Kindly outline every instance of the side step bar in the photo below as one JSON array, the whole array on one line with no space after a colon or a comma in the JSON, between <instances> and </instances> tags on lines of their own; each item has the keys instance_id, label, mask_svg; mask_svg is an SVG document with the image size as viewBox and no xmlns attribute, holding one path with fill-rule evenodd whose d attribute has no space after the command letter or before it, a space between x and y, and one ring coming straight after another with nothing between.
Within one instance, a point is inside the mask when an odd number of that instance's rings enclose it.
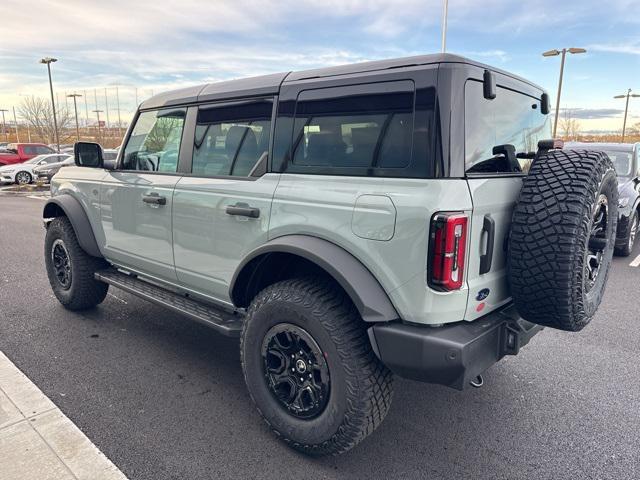
<instances>
[{"instance_id":1,"label":"side step bar","mask_svg":"<svg viewBox=\"0 0 640 480\"><path fill-rule=\"evenodd\" d=\"M156 304L185 315L214 329L223 335L235 337L240 336L244 316L239 313L231 313L216 307L179 294L156 285L139 279L135 276L123 273L113 268L109 268L95 273L96 279Z\"/></svg>"}]
</instances>

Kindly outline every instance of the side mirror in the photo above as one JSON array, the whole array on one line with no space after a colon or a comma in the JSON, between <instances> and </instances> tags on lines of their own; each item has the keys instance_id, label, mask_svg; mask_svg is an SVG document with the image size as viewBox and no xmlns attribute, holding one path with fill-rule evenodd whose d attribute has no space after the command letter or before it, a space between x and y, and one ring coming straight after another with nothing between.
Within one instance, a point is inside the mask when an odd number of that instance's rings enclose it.
<instances>
[{"instance_id":1,"label":"side mirror","mask_svg":"<svg viewBox=\"0 0 640 480\"><path fill-rule=\"evenodd\" d=\"M542 94L541 99L541 113L545 115L546 115L550 113L550 101L549 96L546 92Z\"/></svg>"},{"instance_id":2,"label":"side mirror","mask_svg":"<svg viewBox=\"0 0 640 480\"><path fill-rule=\"evenodd\" d=\"M90 142L77 142L74 146L74 159L77 166L97 168L103 168L104 161L102 148L99 144Z\"/></svg>"}]
</instances>

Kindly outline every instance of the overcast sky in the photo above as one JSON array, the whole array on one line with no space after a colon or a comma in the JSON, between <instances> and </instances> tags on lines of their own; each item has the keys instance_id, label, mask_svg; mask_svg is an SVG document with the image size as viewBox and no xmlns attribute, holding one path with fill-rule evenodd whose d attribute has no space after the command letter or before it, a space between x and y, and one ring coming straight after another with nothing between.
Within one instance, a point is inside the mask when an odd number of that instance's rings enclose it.
<instances>
[{"instance_id":1,"label":"overcast sky","mask_svg":"<svg viewBox=\"0 0 640 480\"><path fill-rule=\"evenodd\" d=\"M368 60L437 52L440 48L441 1L431 0L277 0L256 1L230 0L185 0L172 2L153 0L2 0L0 7L0 109L18 105L22 95L48 95L46 68L36 62L43 56L54 56L60 60L52 66L54 86L62 104L65 92L88 93L88 110L95 109L94 87L97 91L99 108L104 109L106 86L112 122L117 117L115 87L118 83L122 118L129 118L135 107L135 86L140 101L154 93L183 86L280 71L296 70ZM450 0L448 50L519 74L545 87L555 99L560 57L544 58L539 54L548 49L576 46L587 48L588 53L567 58L562 107L574 109L584 129L621 129L624 101L611 98L633 87L640 94L640 0ZM632 123L640 121L640 98L631 104ZM84 116L84 98L80 101L80 115Z\"/></svg>"}]
</instances>

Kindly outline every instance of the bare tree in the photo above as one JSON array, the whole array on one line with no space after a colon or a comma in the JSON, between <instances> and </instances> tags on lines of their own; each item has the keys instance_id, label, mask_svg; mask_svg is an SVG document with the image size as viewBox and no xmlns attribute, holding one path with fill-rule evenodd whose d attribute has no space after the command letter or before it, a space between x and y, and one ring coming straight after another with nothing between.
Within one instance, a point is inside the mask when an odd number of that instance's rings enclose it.
<instances>
[{"instance_id":1,"label":"bare tree","mask_svg":"<svg viewBox=\"0 0 640 480\"><path fill-rule=\"evenodd\" d=\"M55 142L55 134L53 114L50 102L44 98L36 97L26 97L22 101L18 109L21 116L28 124L37 137L50 144ZM71 130L73 115L65 108L58 108L56 111L59 137L60 143L67 143L71 141L73 137Z\"/></svg>"},{"instance_id":2,"label":"bare tree","mask_svg":"<svg viewBox=\"0 0 640 480\"><path fill-rule=\"evenodd\" d=\"M562 134L563 139L568 140L577 140L580 134L581 127L580 123L577 119L573 117L573 112L570 110L565 110L562 114L562 118L560 120L560 130Z\"/></svg>"}]
</instances>

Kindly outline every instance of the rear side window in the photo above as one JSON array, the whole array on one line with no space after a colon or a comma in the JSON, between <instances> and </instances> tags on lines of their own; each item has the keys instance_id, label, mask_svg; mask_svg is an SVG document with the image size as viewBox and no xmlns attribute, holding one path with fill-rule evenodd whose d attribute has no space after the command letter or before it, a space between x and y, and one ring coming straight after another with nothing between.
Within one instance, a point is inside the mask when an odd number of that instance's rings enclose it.
<instances>
[{"instance_id":1,"label":"rear side window","mask_svg":"<svg viewBox=\"0 0 640 480\"><path fill-rule=\"evenodd\" d=\"M201 107L198 112L194 143L192 166L192 173L199 176L248 176L255 165L262 157L268 154L271 128L271 118L273 110L273 101L269 100L258 101L224 106Z\"/></svg>"},{"instance_id":2,"label":"rear side window","mask_svg":"<svg viewBox=\"0 0 640 480\"><path fill-rule=\"evenodd\" d=\"M301 91L298 97L295 108L291 154L291 158L285 168L286 172L342 175L371 176L377 175L404 176L411 169L413 162L415 88L412 81L401 81Z\"/></svg>"},{"instance_id":3,"label":"rear side window","mask_svg":"<svg viewBox=\"0 0 640 480\"><path fill-rule=\"evenodd\" d=\"M24 146L23 150L25 155L37 155L37 152L36 147L32 146Z\"/></svg>"},{"instance_id":4,"label":"rear side window","mask_svg":"<svg viewBox=\"0 0 640 480\"><path fill-rule=\"evenodd\" d=\"M184 108L146 111L139 114L124 151L122 169L127 170L158 172L176 172L177 168L180 146L186 111Z\"/></svg>"},{"instance_id":5,"label":"rear side window","mask_svg":"<svg viewBox=\"0 0 640 480\"><path fill-rule=\"evenodd\" d=\"M528 95L501 87L497 88L496 97L492 100L483 98L483 85L480 81L468 80L465 87L465 167L467 173L475 174L518 173L527 172L532 161L530 157L536 152L538 140L551 138L550 116L540 113L540 100Z\"/></svg>"}]
</instances>

